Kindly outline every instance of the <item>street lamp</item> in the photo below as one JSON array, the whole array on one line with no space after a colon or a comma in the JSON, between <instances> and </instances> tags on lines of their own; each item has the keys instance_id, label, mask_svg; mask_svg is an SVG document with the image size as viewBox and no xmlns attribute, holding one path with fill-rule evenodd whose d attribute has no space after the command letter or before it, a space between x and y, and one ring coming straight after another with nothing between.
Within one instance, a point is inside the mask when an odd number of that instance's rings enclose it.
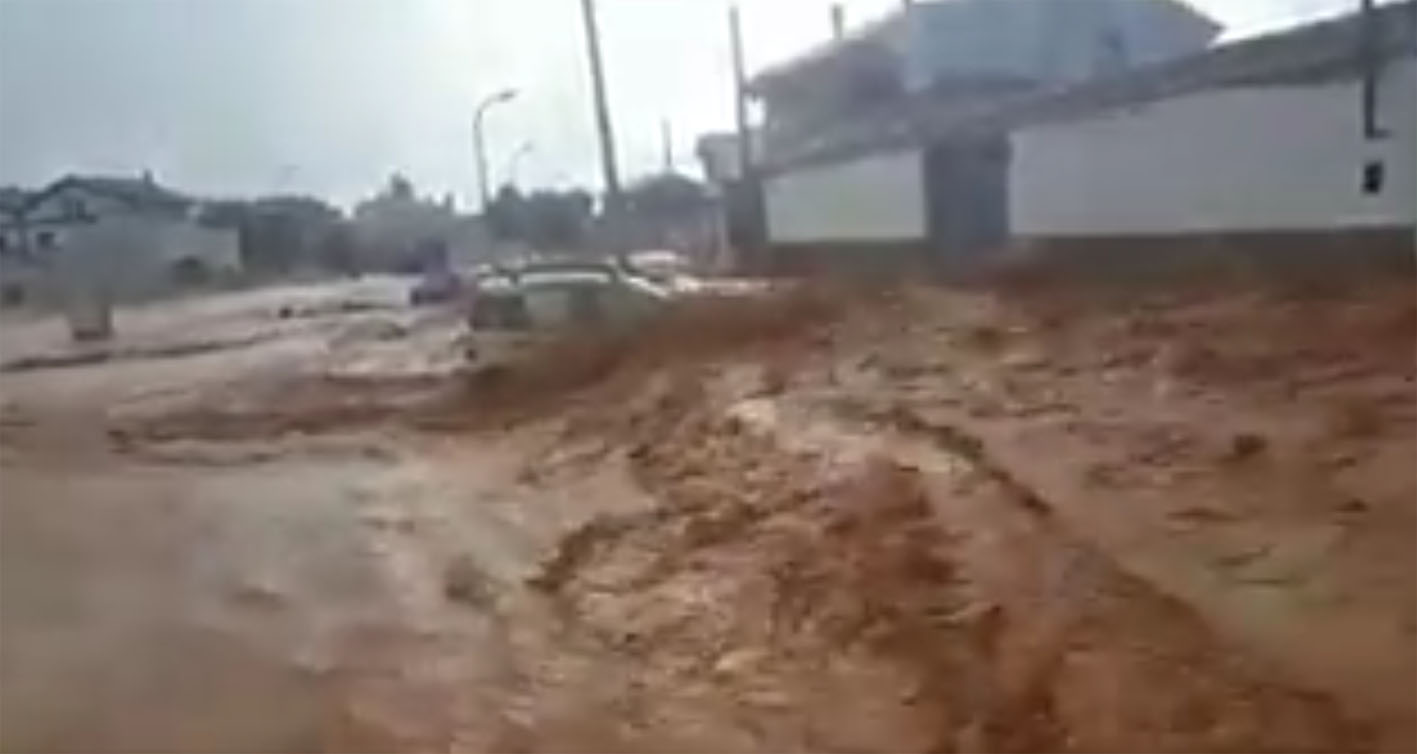
<instances>
[{"instance_id":1,"label":"street lamp","mask_svg":"<svg viewBox=\"0 0 1417 754\"><path fill-rule=\"evenodd\" d=\"M486 110L496 104L511 100L518 94L516 89L508 88L494 93L483 99L476 107L473 120L473 130L475 153L477 164L479 187L482 211L485 213L490 203L490 197L488 184L485 151L482 128L482 120Z\"/></svg>"},{"instance_id":2,"label":"street lamp","mask_svg":"<svg viewBox=\"0 0 1417 754\"><path fill-rule=\"evenodd\" d=\"M517 181L518 168L520 164L521 159L536 149L532 141L525 141L518 148L508 159L503 174L505 183L515 185Z\"/></svg>"}]
</instances>

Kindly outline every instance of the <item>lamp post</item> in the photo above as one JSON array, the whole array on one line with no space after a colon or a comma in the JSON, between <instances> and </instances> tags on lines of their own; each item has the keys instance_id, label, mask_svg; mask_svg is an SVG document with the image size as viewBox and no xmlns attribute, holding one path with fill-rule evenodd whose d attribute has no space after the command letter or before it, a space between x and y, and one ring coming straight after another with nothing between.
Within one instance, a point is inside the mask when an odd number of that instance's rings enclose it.
<instances>
[{"instance_id":1,"label":"lamp post","mask_svg":"<svg viewBox=\"0 0 1417 754\"><path fill-rule=\"evenodd\" d=\"M529 141L525 141L518 148L508 159L503 174L505 183L515 185L517 181L518 169L522 158L534 151L535 145Z\"/></svg>"},{"instance_id":2,"label":"lamp post","mask_svg":"<svg viewBox=\"0 0 1417 754\"><path fill-rule=\"evenodd\" d=\"M517 89L508 88L494 93L484 98L476 107L473 120L473 130L475 153L477 165L481 209L485 213L490 201L485 150L482 125L483 117L487 109L496 104L508 101L517 95Z\"/></svg>"}]
</instances>

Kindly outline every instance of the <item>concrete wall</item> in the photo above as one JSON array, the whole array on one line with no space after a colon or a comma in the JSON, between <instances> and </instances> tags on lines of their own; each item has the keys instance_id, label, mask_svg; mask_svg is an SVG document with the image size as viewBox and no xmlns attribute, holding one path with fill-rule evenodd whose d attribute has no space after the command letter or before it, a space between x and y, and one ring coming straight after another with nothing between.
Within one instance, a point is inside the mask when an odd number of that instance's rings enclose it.
<instances>
[{"instance_id":1,"label":"concrete wall","mask_svg":"<svg viewBox=\"0 0 1417 754\"><path fill-rule=\"evenodd\" d=\"M1366 142L1361 131L1360 83L1355 80L1309 85L1213 90L1080 120L1021 129L1013 133L1009 199L1013 234L1018 237L1063 237L1322 230L1345 228L1412 226L1417 215L1417 62L1409 59L1389 67L1382 76L1379 97L1379 123L1391 133L1385 140ZM1385 175L1380 192L1368 194L1361 189L1365 163L1380 162Z\"/></svg>"},{"instance_id":2,"label":"concrete wall","mask_svg":"<svg viewBox=\"0 0 1417 754\"><path fill-rule=\"evenodd\" d=\"M74 225L66 230L49 266L53 288L63 296L66 291L102 289L119 298L139 298L161 294L175 288L174 265L185 258L199 261L212 280L239 274L241 264L238 234L234 231L205 228L180 219L130 214L104 217L92 223Z\"/></svg>"},{"instance_id":3,"label":"concrete wall","mask_svg":"<svg viewBox=\"0 0 1417 754\"><path fill-rule=\"evenodd\" d=\"M170 265L182 259L194 259L200 262L212 272L220 274L234 274L241 270L241 260L239 234L236 230L207 228L193 223L175 222L162 226L157 231L161 244L162 261Z\"/></svg>"},{"instance_id":4,"label":"concrete wall","mask_svg":"<svg viewBox=\"0 0 1417 754\"><path fill-rule=\"evenodd\" d=\"M800 169L767 179L765 190L768 240L775 244L821 241L852 242L919 240L927 235L922 152L912 151L873 155L852 161Z\"/></svg>"}]
</instances>

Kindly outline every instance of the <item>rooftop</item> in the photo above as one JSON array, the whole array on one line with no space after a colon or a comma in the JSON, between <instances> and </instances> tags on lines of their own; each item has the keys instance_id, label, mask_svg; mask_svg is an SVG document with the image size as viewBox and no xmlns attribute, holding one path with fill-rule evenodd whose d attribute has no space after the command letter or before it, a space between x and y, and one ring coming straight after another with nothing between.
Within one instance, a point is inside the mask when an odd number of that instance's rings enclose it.
<instances>
[{"instance_id":1,"label":"rooftop","mask_svg":"<svg viewBox=\"0 0 1417 754\"><path fill-rule=\"evenodd\" d=\"M68 187L76 187L111 198L134 207L171 211L185 209L193 202L189 197L160 185L147 175L135 177L111 176L84 176L71 174L60 178L39 191L29 194L22 208L27 210L49 196Z\"/></svg>"},{"instance_id":2,"label":"rooftop","mask_svg":"<svg viewBox=\"0 0 1417 754\"><path fill-rule=\"evenodd\" d=\"M1100 36L1110 41L1126 64L1145 63L1204 47L1220 32L1221 25L1177 0L942 0L913 3L790 60L763 70L750 81L750 90L760 96L808 77L834 74L845 67L901 66L907 58L952 75L989 78L1046 75L1077 80L1091 75L1093 60L1070 59L1065 50L1083 42L1094 48ZM906 76L923 75L926 71L906 72ZM911 81L912 88L920 88L925 82Z\"/></svg>"},{"instance_id":3,"label":"rooftop","mask_svg":"<svg viewBox=\"0 0 1417 754\"><path fill-rule=\"evenodd\" d=\"M1359 75L1365 62L1360 54L1363 31L1361 15L1355 13L1219 46L1197 54L1134 69L1074 85L979 100L961 107L958 98L943 99L926 93L897 108L872 112L795 146L790 152L779 152L765 168L770 172L808 164L837 161L862 153L882 151L952 135L996 132L1020 125L1067 119L1209 89L1270 84L1293 84L1349 78ZM1405 0L1377 7L1374 13L1373 56L1380 61L1417 54L1417 0Z\"/></svg>"}]
</instances>

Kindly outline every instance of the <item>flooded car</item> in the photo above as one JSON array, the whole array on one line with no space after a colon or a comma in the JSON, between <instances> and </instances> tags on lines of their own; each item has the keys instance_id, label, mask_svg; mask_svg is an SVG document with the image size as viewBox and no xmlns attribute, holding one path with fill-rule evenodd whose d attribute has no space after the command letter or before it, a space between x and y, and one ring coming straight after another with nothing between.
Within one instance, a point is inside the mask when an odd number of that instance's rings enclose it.
<instances>
[{"instance_id":1,"label":"flooded car","mask_svg":"<svg viewBox=\"0 0 1417 754\"><path fill-rule=\"evenodd\" d=\"M532 330L555 329L573 326L615 326L635 322L663 307L673 297L670 291L648 279L628 272L613 264L594 262L540 262L512 268L502 268L486 272L475 281L468 321L473 330Z\"/></svg>"},{"instance_id":2,"label":"flooded car","mask_svg":"<svg viewBox=\"0 0 1417 754\"><path fill-rule=\"evenodd\" d=\"M420 306L450 301L456 298L461 292L463 288L463 282L457 274L451 271L445 270L432 273L427 273L422 276L409 291L409 303L414 306Z\"/></svg>"}]
</instances>

